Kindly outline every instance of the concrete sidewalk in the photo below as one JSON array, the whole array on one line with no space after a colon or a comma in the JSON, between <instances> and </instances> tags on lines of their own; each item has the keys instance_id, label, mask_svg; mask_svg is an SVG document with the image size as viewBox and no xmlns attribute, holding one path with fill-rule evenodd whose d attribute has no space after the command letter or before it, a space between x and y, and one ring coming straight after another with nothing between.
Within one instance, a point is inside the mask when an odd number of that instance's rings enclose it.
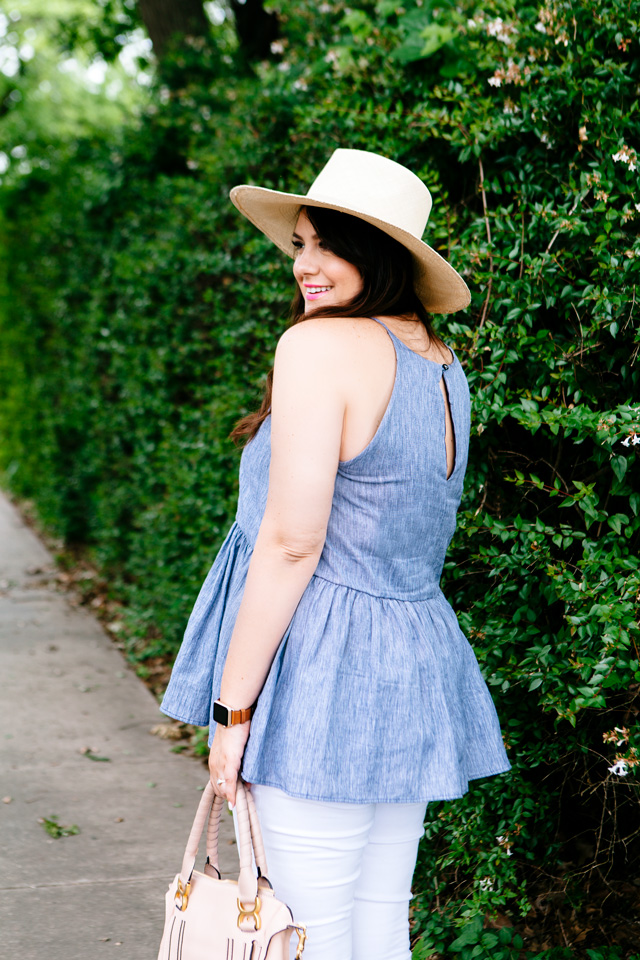
<instances>
[{"instance_id":1,"label":"concrete sidewalk","mask_svg":"<svg viewBox=\"0 0 640 960\"><path fill-rule=\"evenodd\" d=\"M120 960L156 960L162 931L165 891L180 865L187 836L207 775L204 764L171 752L171 743L150 735L150 728L164 719L152 695L129 668L100 625L85 609L72 607L50 577L29 574L29 568L38 567L54 571L50 554L0 493L0 798L12 798L0 805L0 956L36 960L91 960L116 956ZM221 853L226 876L238 874L232 818L224 813ZM51 840L39 820L54 815L62 825L78 825L80 834ZM87 747L111 762L95 762L80 752Z\"/></svg>"}]
</instances>

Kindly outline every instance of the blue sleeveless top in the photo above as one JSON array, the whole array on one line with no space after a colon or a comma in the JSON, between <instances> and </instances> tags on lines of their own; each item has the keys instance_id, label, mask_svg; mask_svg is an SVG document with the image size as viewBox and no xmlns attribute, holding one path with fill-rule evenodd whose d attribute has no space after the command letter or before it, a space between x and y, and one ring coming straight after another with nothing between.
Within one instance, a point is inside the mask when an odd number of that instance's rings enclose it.
<instances>
[{"instance_id":1,"label":"blue sleeveless top","mask_svg":"<svg viewBox=\"0 0 640 960\"><path fill-rule=\"evenodd\" d=\"M384 325L396 351L396 377L391 397L377 432L366 448L354 458L339 462L324 550L284 635L259 698L243 760L242 775L246 781L278 787L293 797L340 802L416 802L458 798L467 791L469 780L510 770L495 709L475 656L439 586L446 551L454 531L467 460L470 423L469 389L458 359L444 365L419 356ZM222 671L242 595L249 562L266 504L270 455L270 414L241 454L237 515L196 600L161 708L168 716L196 725L213 725L212 702L219 697ZM447 480L444 401L439 383L444 376L455 434L455 466Z\"/></svg>"}]
</instances>

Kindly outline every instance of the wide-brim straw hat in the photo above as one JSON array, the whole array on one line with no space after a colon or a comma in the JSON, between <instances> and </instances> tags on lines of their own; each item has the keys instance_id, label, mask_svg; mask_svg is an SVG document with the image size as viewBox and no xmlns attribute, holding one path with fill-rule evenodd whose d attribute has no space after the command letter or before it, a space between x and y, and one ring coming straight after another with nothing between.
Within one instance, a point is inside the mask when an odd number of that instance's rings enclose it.
<instances>
[{"instance_id":1,"label":"wide-brim straw hat","mask_svg":"<svg viewBox=\"0 0 640 960\"><path fill-rule=\"evenodd\" d=\"M432 313L449 313L465 308L470 303L470 292L464 280L449 263L421 239L432 207L431 195L423 181L401 164L373 152L339 148L332 155L305 195L288 193L246 184L235 186L230 193L231 200L241 213L290 257L296 256L292 238L301 206L310 206L336 210L365 220L395 239L411 252L414 266L414 288L425 308Z\"/></svg>"}]
</instances>

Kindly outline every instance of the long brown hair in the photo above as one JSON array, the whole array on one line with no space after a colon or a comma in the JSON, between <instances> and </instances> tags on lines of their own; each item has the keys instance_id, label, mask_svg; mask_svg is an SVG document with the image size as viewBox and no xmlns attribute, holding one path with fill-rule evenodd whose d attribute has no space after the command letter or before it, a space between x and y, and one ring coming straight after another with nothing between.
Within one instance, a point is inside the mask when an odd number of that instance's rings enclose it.
<instances>
[{"instance_id":1,"label":"long brown hair","mask_svg":"<svg viewBox=\"0 0 640 960\"><path fill-rule=\"evenodd\" d=\"M345 213L324 208L302 207L321 241L332 253L354 265L360 272L363 281L362 292L344 304L316 308L306 314L304 296L297 285L291 308L289 327L312 317L355 317L384 315L395 316L402 319L417 319L424 325L430 341L442 344L431 323L429 315L415 292L413 284L413 265L410 252L400 243L376 227L363 220ZM236 442L246 437L245 444L251 440L270 411L273 379L273 366L267 374L265 392L259 410L240 418L229 436Z\"/></svg>"}]
</instances>

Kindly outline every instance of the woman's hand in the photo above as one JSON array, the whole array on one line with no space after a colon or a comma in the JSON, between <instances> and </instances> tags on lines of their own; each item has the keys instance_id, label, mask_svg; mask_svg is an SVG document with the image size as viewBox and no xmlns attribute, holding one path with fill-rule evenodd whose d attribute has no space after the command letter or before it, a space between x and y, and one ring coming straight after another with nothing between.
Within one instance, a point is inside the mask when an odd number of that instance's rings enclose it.
<instances>
[{"instance_id":1,"label":"woman's hand","mask_svg":"<svg viewBox=\"0 0 640 960\"><path fill-rule=\"evenodd\" d=\"M251 721L226 728L217 723L209 756L209 762L210 780L216 794L228 800L233 808L236 801L236 785L244 751L249 735ZM225 780L220 785L217 780Z\"/></svg>"}]
</instances>

